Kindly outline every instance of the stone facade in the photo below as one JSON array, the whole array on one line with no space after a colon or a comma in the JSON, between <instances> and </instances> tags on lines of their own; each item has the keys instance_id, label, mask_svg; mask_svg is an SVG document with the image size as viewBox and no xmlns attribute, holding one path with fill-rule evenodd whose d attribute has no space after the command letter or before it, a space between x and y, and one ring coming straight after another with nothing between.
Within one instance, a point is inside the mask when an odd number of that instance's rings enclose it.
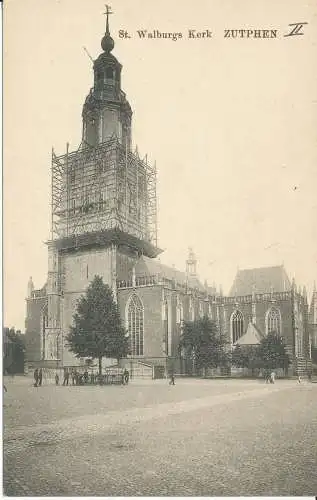
<instances>
[{"instance_id":1,"label":"stone facade","mask_svg":"<svg viewBox=\"0 0 317 500\"><path fill-rule=\"evenodd\" d=\"M111 53L114 45L108 26L102 42L103 52L94 63L94 85L87 97L83 107L83 138L79 150L60 157L52 156L52 166L57 184L51 205L59 208L52 212L52 239L48 243L48 275L45 287L36 291L31 280L28 287L26 329L28 362L59 367L76 365L79 361L69 352L65 344L65 337L71 324L77 301L85 291L95 275L99 275L112 289L131 342L131 359L150 365L166 366L171 359L182 369L178 349L183 322L207 315L217 323L220 333L233 346L246 333L250 322L262 336L276 328L284 338L295 367L308 356L312 340L317 346L317 295L315 290L311 308L308 312L306 292L301 293L289 280L283 266L238 271L228 297L198 280L196 269L197 262L194 253L190 250L185 272L162 265L156 258L161 251L157 246L156 233L156 169L149 166L146 160L141 160L138 152L131 152L132 112L121 86L121 65Z\"/></svg>"}]
</instances>

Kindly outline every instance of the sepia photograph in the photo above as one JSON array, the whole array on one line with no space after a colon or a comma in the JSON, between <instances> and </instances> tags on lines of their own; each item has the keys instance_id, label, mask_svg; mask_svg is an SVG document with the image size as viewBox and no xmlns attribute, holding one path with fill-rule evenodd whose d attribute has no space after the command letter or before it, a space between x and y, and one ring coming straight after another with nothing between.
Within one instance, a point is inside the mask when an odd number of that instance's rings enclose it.
<instances>
[{"instance_id":1,"label":"sepia photograph","mask_svg":"<svg viewBox=\"0 0 317 500\"><path fill-rule=\"evenodd\" d=\"M317 493L317 9L315 0L182 0L114 0L108 5L102 0L5 0L3 6L3 297L2 311L3 495L11 497L310 497Z\"/></svg>"}]
</instances>

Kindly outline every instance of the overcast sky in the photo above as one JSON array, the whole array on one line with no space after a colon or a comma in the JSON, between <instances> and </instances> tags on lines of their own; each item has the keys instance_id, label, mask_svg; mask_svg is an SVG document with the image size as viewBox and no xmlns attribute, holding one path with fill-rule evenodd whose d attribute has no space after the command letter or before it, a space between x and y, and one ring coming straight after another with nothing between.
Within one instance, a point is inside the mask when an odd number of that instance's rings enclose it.
<instances>
[{"instance_id":1,"label":"overcast sky","mask_svg":"<svg viewBox=\"0 0 317 500\"><path fill-rule=\"evenodd\" d=\"M110 27L115 43L114 54L123 65L122 86L133 109L133 140L142 156L147 153L151 163L156 159L158 169L159 243L164 250L160 261L184 270L189 246L193 247L197 256L199 277L222 285L225 293L229 291L237 269L284 264L288 274L311 293L317 274L317 150L316 142L317 64L317 9L315 1L289 0L201 0L195 1L113 0ZM81 140L81 114L83 102L93 83L92 64L83 47L95 58L101 53L100 41L105 29L104 2L100 0L6 0L4 54L4 324L24 329L25 301L28 277L32 275L36 288L42 287L47 277L47 250L44 242L49 238L50 202L50 162L52 145L58 154L64 154L68 140L71 150L77 149ZM224 39L224 29L277 29L277 39ZM162 39L140 40L136 32L140 29L181 32L184 37L176 41ZM308 21L303 36L285 37L289 23ZM188 29L212 30L212 37L205 39L187 39ZM118 29L128 30L132 38L123 40L118 37Z\"/></svg>"}]
</instances>

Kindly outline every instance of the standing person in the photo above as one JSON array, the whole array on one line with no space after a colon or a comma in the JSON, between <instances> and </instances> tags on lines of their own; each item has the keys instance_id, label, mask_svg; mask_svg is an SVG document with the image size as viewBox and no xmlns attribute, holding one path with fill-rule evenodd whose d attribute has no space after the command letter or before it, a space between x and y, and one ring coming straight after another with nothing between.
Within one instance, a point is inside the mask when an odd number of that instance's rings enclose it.
<instances>
[{"instance_id":1,"label":"standing person","mask_svg":"<svg viewBox=\"0 0 317 500\"><path fill-rule=\"evenodd\" d=\"M298 375L298 383L301 383L301 377L302 376Z\"/></svg>"},{"instance_id":2,"label":"standing person","mask_svg":"<svg viewBox=\"0 0 317 500\"><path fill-rule=\"evenodd\" d=\"M124 383L127 385L129 381L129 371L125 368L123 375L124 377Z\"/></svg>"},{"instance_id":3,"label":"standing person","mask_svg":"<svg viewBox=\"0 0 317 500\"><path fill-rule=\"evenodd\" d=\"M65 368L64 371L64 375L63 386L67 385L68 387L69 379L69 372L67 368Z\"/></svg>"},{"instance_id":4,"label":"standing person","mask_svg":"<svg viewBox=\"0 0 317 500\"><path fill-rule=\"evenodd\" d=\"M84 383L87 384L88 382L88 377L89 377L87 369L86 369L83 376L84 376Z\"/></svg>"},{"instance_id":5,"label":"standing person","mask_svg":"<svg viewBox=\"0 0 317 500\"><path fill-rule=\"evenodd\" d=\"M169 385L175 385L175 378L174 371L172 371L170 376L170 380Z\"/></svg>"},{"instance_id":6,"label":"standing person","mask_svg":"<svg viewBox=\"0 0 317 500\"><path fill-rule=\"evenodd\" d=\"M310 383L312 379L312 373L310 370L308 373L308 379Z\"/></svg>"},{"instance_id":7,"label":"standing person","mask_svg":"<svg viewBox=\"0 0 317 500\"><path fill-rule=\"evenodd\" d=\"M59 385L59 376L57 372L55 375L55 384L58 385Z\"/></svg>"},{"instance_id":8,"label":"standing person","mask_svg":"<svg viewBox=\"0 0 317 500\"><path fill-rule=\"evenodd\" d=\"M73 367L71 371L72 385L75 385L75 371Z\"/></svg>"},{"instance_id":9,"label":"standing person","mask_svg":"<svg viewBox=\"0 0 317 500\"><path fill-rule=\"evenodd\" d=\"M270 377L270 381L273 385L275 382L275 373L276 372L272 371Z\"/></svg>"},{"instance_id":10,"label":"standing person","mask_svg":"<svg viewBox=\"0 0 317 500\"><path fill-rule=\"evenodd\" d=\"M42 368L40 368L38 375L38 386L42 386L42 382L43 376Z\"/></svg>"},{"instance_id":11,"label":"standing person","mask_svg":"<svg viewBox=\"0 0 317 500\"><path fill-rule=\"evenodd\" d=\"M34 387L37 387L38 386L39 376L38 368L37 367L34 371Z\"/></svg>"},{"instance_id":12,"label":"standing person","mask_svg":"<svg viewBox=\"0 0 317 500\"><path fill-rule=\"evenodd\" d=\"M265 376L265 382L267 385L270 381L270 375L269 371L265 371L264 378Z\"/></svg>"}]
</instances>

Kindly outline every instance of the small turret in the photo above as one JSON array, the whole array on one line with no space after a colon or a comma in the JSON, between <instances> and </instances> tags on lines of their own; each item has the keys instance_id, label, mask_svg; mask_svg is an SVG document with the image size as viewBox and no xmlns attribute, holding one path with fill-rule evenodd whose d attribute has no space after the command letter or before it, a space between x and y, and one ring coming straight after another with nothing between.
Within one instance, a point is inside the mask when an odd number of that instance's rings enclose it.
<instances>
[{"instance_id":1,"label":"small turret","mask_svg":"<svg viewBox=\"0 0 317 500\"><path fill-rule=\"evenodd\" d=\"M197 276L197 262L196 257L194 253L192 248L190 246L189 250L189 254L188 258L186 262L186 272L188 276L195 277Z\"/></svg>"},{"instance_id":2,"label":"small turret","mask_svg":"<svg viewBox=\"0 0 317 500\"><path fill-rule=\"evenodd\" d=\"M27 298L31 298L32 296L32 294L34 290L34 284L32 278L33 277L30 277L28 282L27 289Z\"/></svg>"}]
</instances>

